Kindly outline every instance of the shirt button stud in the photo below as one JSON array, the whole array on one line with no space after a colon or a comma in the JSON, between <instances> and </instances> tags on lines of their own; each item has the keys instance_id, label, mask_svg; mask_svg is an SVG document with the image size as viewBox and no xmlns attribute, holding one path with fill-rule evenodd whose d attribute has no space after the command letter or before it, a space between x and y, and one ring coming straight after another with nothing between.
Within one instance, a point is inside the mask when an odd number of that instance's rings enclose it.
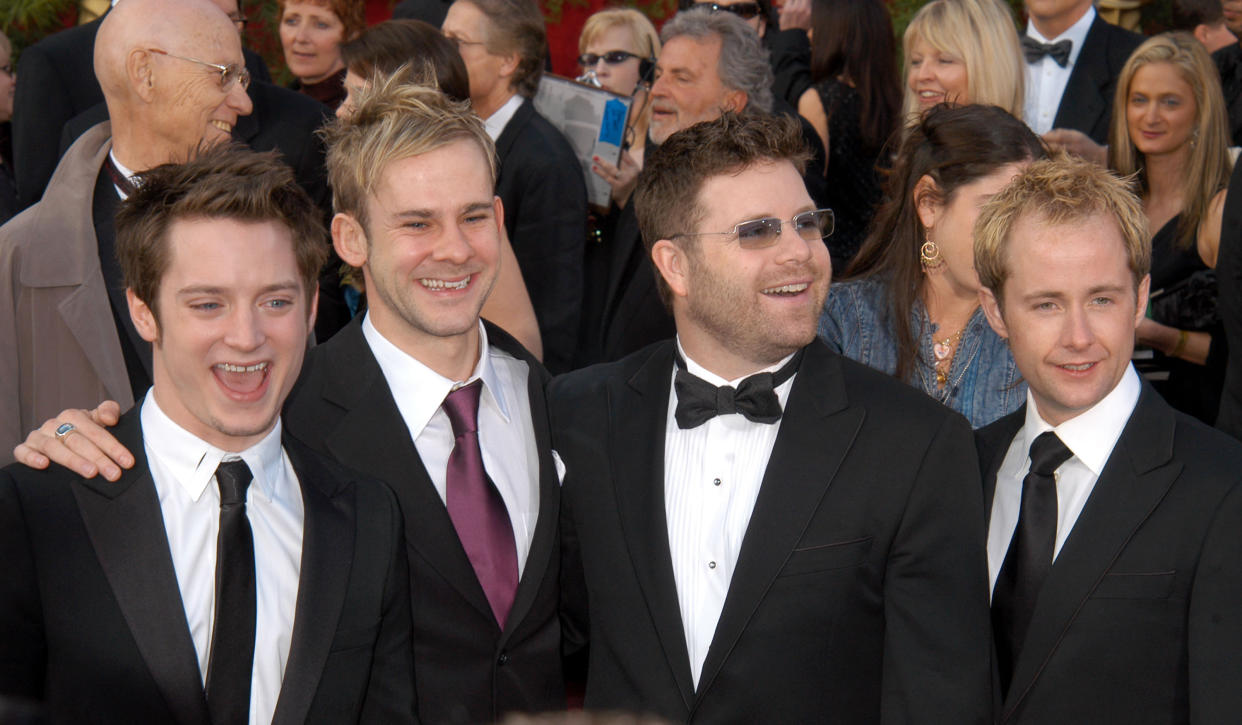
<instances>
[{"instance_id":1,"label":"shirt button stud","mask_svg":"<svg viewBox=\"0 0 1242 725\"><path fill-rule=\"evenodd\" d=\"M713 480L713 485L715 486L719 486L723 483L722 482L720 478L716 478L714 479Z\"/></svg>"},{"instance_id":2,"label":"shirt button stud","mask_svg":"<svg viewBox=\"0 0 1242 725\"><path fill-rule=\"evenodd\" d=\"M716 567L716 562L714 561L709 561L708 564L708 568L711 569L715 569Z\"/></svg>"}]
</instances>

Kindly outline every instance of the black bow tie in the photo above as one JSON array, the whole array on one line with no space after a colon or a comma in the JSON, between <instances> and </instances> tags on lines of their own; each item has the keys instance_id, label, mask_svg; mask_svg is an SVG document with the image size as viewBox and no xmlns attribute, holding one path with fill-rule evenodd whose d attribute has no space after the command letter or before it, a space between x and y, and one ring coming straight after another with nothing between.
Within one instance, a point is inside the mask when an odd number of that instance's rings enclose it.
<instances>
[{"instance_id":1,"label":"black bow tie","mask_svg":"<svg viewBox=\"0 0 1242 725\"><path fill-rule=\"evenodd\" d=\"M677 370L674 383L677 399L675 418L680 429L694 428L719 415L739 413L752 422L771 424L781 420L782 408L774 389L788 380L796 371L803 354L800 349L790 361L774 373L759 373L743 379L736 389L728 385L718 387L688 372L685 363L679 353L676 357Z\"/></svg>"},{"instance_id":2,"label":"black bow tie","mask_svg":"<svg viewBox=\"0 0 1242 725\"><path fill-rule=\"evenodd\" d=\"M1048 44L1042 43L1028 36L1023 36L1021 40L1025 58L1028 63L1036 63L1046 56L1050 56L1057 64L1063 68L1067 66L1072 47L1072 41L1067 39Z\"/></svg>"}]
</instances>

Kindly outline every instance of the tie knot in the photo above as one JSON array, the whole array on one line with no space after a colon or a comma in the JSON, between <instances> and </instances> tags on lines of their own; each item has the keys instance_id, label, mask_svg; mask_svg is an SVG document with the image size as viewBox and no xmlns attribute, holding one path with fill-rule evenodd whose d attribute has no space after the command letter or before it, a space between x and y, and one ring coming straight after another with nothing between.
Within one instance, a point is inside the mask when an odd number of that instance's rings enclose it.
<instances>
[{"instance_id":1,"label":"tie knot","mask_svg":"<svg viewBox=\"0 0 1242 725\"><path fill-rule=\"evenodd\" d=\"M222 507L229 505L245 504L247 491L249 485L253 479L252 472L244 460L221 461L215 473L220 493Z\"/></svg>"},{"instance_id":2,"label":"tie knot","mask_svg":"<svg viewBox=\"0 0 1242 725\"><path fill-rule=\"evenodd\" d=\"M1037 437L1031 445L1029 453L1031 461L1030 471L1038 475L1051 476L1058 467L1072 456L1071 452L1054 432L1048 431Z\"/></svg>"},{"instance_id":3,"label":"tie knot","mask_svg":"<svg viewBox=\"0 0 1242 725\"><path fill-rule=\"evenodd\" d=\"M442 407L449 418L455 437L468 433L477 433L477 417L482 384L480 379L451 391L445 398Z\"/></svg>"}]
</instances>

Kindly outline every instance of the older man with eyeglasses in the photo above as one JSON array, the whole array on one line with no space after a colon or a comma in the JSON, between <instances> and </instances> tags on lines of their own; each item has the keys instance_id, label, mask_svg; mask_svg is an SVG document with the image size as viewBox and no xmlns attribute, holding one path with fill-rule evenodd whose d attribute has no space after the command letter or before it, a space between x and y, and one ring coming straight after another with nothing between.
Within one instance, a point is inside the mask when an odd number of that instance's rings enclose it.
<instances>
[{"instance_id":1,"label":"older man with eyeglasses","mask_svg":"<svg viewBox=\"0 0 1242 725\"><path fill-rule=\"evenodd\" d=\"M227 15L207 0L125 0L104 18L95 41L95 68L112 122L97 125L80 137L62 158L41 201L0 229L0 452L0 463L11 460L8 450L31 426L63 409L88 405L102 397L115 398L127 409L151 383L151 354L134 327L127 310L121 272L115 257L113 215L120 202L133 190L135 173L169 162L189 159L199 148L228 142L239 119L252 111L239 36Z\"/></svg>"}]
</instances>

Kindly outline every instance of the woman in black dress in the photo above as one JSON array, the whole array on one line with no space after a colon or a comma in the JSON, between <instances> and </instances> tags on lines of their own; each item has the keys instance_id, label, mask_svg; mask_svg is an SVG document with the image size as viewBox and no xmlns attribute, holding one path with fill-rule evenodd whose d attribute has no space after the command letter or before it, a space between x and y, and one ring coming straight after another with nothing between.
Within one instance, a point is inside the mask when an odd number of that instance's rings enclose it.
<instances>
[{"instance_id":1,"label":"woman in black dress","mask_svg":"<svg viewBox=\"0 0 1242 725\"><path fill-rule=\"evenodd\" d=\"M897 127L900 98L892 26L883 0L814 0L812 12L812 45L811 72L813 84L799 99L798 110L820 134L827 151L827 205L834 210L836 222L834 233L828 240L834 269L842 270L860 247L880 197L877 162L886 167L888 162L880 157L883 149Z\"/></svg>"}]
</instances>

